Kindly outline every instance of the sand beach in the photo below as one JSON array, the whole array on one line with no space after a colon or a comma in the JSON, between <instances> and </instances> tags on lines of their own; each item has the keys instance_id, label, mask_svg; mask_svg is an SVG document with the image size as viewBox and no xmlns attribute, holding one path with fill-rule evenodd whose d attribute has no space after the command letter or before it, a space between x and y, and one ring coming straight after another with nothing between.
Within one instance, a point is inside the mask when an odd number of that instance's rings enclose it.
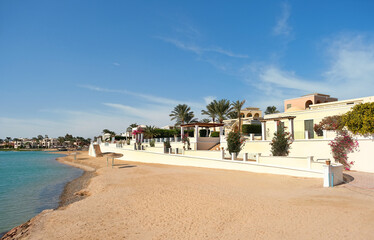
<instances>
[{"instance_id":1,"label":"sand beach","mask_svg":"<svg viewBox=\"0 0 374 240\"><path fill-rule=\"evenodd\" d=\"M73 156L61 157L59 161L84 168L87 172L80 178L67 185L59 208L55 210L46 210L28 222L5 235L3 239L281 239L374 239L374 190L341 185L333 188L322 188L321 179L314 179L233 171L128 162L116 160L114 166L107 166L106 157L97 158L89 157L86 152L80 152L75 162Z\"/></svg>"}]
</instances>

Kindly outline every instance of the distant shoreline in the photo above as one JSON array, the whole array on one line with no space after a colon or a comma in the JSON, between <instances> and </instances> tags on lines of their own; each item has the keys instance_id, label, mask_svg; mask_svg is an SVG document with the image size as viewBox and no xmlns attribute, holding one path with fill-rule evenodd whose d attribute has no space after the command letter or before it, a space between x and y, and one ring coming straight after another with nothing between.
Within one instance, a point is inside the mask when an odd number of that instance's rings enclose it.
<instances>
[{"instance_id":1,"label":"distant shoreline","mask_svg":"<svg viewBox=\"0 0 374 240\"><path fill-rule=\"evenodd\" d=\"M12 148L14 149L0 149L0 153L1 151L8 152L12 152L27 151L45 151L45 149L16 149Z\"/></svg>"}]
</instances>

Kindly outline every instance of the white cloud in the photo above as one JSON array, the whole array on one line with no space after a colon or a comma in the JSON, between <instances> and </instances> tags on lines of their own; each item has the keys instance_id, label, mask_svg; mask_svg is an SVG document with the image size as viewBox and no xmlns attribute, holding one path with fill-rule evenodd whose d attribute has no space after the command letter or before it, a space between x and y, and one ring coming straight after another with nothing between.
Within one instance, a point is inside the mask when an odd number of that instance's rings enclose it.
<instances>
[{"instance_id":1,"label":"white cloud","mask_svg":"<svg viewBox=\"0 0 374 240\"><path fill-rule=\"evenodd\" d=\"M4 138L8 136L13 137L33 137L40 134L44 136L46 134L50 137L54 137L63 136L67 133L77 136L90 137L100 135L102 130L107 128L118 133L124 132L129 125L133 123L155 125L160 127L170 123L169 116L171 109L167 107L160 107L156 105L139 107L136 108L119 104L107 103L107 107L102 110L91 110L79 111L60 109L46 109L42 110L43 114L45 118L25 119L8 118L0 117L0 138ZM54 120L46 120L46 118Z\"/></svg>"},{"instance_id":2,"label":"white cloud","mask_svg":"<svg viewBox=\"0 0 374 240\"><path fill-rule=\"evenodd\" d=\"M196 107L201 107L202 103L198 102L194 102L179 100L150 95L126 90L114 89L110 89L89 85L78 85L79 87L84 88L95 91L101 92L116 93L134 96L135 97L140 98L147 101L151 103L157 103L170 106L175 106L175 105L184 103L191 106Z\"/></svg>"},{"instance_id":3,"label":"white cloud","mask_svg":"<svg viewBox=\"0 0 374 240\"><path fill-rule=\"evenodd\" d=\"M331 59L330 66L323 75L331 85L332 91L336 94L343 95L348 97L365 96L373 95L374 81L374 41L368 37L360 36L342 35L337 39L333 40L329 48L328 53Z\"/></svg>"},{"instance_id":4,"label":"white cloud","mask_svg":"<svg viewBox=\"0 0 374 240\"><path fill-rule=\"evenodd\" d=\"M249 84L255 87L265 95L281 102L285 99L308 93L317 92L330 94L341 99L345 99L361 97L373 95L374 83L374 41L367 40L362 36L342 35L334 39L329 39L330 44L326 48L327 57L330 59L329 64L324 72L321 72L321 79L309 79L298 76L295 72L281 69L280 67L270 64L263 64L253 63L242 69L245 78ZM260 96L258 99L262 99L266 100L268 99Z\"/></svg>"},{"instance_id":5,"label":"white cloud","mask_svg":"<svg viewBox=\"0 0 374 240\"><path fill-rule=\"evenodd\" d=\"M283 2L285 3L282 3L282 13L281 15L277 21L275 26L273 29L273 34L278 35L289 36L292 30L293 29L289 26L288 22L291 12L291 8L289 4L287 2Z\"/></svg>"},{"instance_id":6,"label":"white cloud","mask_svg":"<svg viewBox=\"0 0 374 240\"><path fill-rule=\"evenodd\" d=\"M120 66L120 63L116 62L111 63L115 66Z\"/></svg>"},{"instance_id":7,"label":"white cloud","mask_svg":"<svg viewBox=\"0 0 374 240\"><path fill-rule=\"evenodd\" d=\"M201 47L191 43L186 43L176 39L170 38L160 37L156 37L168 43L170 43L179 48L188 51L190 51L198 55L201 55L205 53L217 53L226 56L236 58L248 58L248 55L244 54L240 54L234 53L231 51L223 49L220 47Z\"/></svg>"}]
</instances>

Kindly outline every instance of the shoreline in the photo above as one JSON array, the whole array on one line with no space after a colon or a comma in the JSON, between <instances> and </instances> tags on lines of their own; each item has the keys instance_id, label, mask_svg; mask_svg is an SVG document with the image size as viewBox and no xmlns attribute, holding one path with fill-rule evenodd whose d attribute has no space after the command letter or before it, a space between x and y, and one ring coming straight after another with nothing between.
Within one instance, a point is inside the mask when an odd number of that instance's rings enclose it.
<instances>
[{"instance_id":1,"label":"shoreline","mask_svg":"<svg viewBox=\"0 0 374 240\"><path fill-rule=\"evenodd\" d=\"M71 156L71 152L67 152L47 151L51 153L61 154L65 156L58 157L54 160L62 164L72 166L83 170L83 173L78 177L66 183L59 197L59 201L57 207L53 209L46 209L41 212L22 224L13 228L6 232L0 233L0 240L5 240L16 239L27 236L28 228L42 216L50 212L65 208L71 204L78 201L82 200L90 195L84 190L89 184L92 177L97 176L96 169L91 167L73 162L69 161Z\"/></svg>"},{"instance_id":2,"label":"shoreline","mask_svg":"<svg viewBox=\"0 0 374 240\"><path fill-rule=\"evenodd\" d=\"M83 171L82 175L66 183L62 192L59 198L59 205L56 209L64 208L73 203L81 200L90 195L84 190L88 185L91 179L97 175L95 169L91 167L69 161L66 159L70 156L68 155L56 158L56 161L60 162L60 163L82 169Z\"/></svg>"}]
</instances>

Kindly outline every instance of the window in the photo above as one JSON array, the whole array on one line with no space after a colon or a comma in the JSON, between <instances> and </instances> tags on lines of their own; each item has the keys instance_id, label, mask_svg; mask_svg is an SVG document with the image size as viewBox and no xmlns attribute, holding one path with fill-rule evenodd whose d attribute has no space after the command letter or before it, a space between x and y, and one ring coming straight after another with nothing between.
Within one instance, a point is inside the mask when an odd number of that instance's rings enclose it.
<instances>
[{"instance_id":1,"label":"window","mask_svg":"<svg viewBox=\"0 0 374 240\"><path fill-rule=\"evenodd\" d=\"M313 120L304 120L304 130L307 131L308 131L309 138L312 139L314 138L314 131L313 126L314 128Z\"/></svg>"},{"instance_id":2,"label":"window","mask_svg":"<svg viewBox=\"0 0 374 240\"><path fill-rule=\"evenodd\" d=\"M291 104L287 104L287 109L291 108L292 105Z\"/></svg>"}]
</instances>

